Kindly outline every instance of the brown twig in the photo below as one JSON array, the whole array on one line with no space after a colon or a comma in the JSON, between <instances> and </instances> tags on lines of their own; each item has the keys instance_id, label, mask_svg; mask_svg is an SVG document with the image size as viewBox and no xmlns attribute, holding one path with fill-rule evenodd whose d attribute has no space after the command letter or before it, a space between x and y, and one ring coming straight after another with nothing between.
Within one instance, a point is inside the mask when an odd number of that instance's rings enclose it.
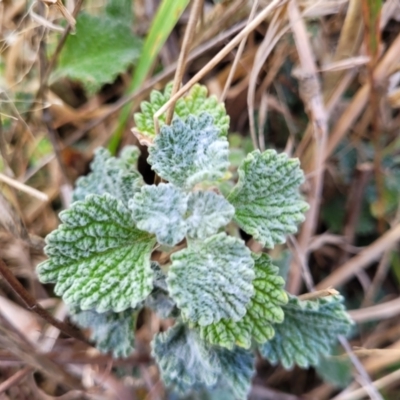
<instances>
[{"instance_id":1,"label":"brown twig","mask_svg":"<svg viewBox=\"0 0 400 400\"><path fill-rule=\"evenodd\" d=\"M346 338L342 336L339 336L339 340L341 344L346 351L351 361L360 375L362 379L364 391L369 395L372 400L383 400L383 398L377 390L373 384L370 378L363 365L360 361L358 357L354 354Z\"/></svg>"},{"instance_id":2,"label":"brown twig","mask_svg":"<svg viewBox=\"0 0 400 400\"><path fill-rule=\"evenodd\" d=\"M299 296L297 297L301 300L312 300L324 297L330 297L328 296L338 295L339 293L336 289L332 288L328 288L323 290L311 292L312 293L306 293Z\"/></svg>"},{"instance_id":3,"label":"brown twig","mask_svg":"<svg viewBox=\"0 0 400 400\"><path fill-rule=\"evenodd\" d=\"M43 96L44 89L47 87L47 83L51 72L60 54L62 49L64 46L68 36L73 28L70 22L61 37L51 58L48 63L43 75L41 77L40 81L40 85L35 97L34 103ZM84 0L77 0L75 7L72 13L72 17L76 18L82 6Z\"/></svg>"},{"instance_id":4,"label":"brown twig","mask_svg":"<svg viewBox=\"0 0 400 400\"><path fill-rule=\"evenodd\" d=\"M189 20L186 28L181 50L179 56L172 89L171 96L175 95L181 85L182 79L184 72L187 58L196 27L198 17L201 12L204 0L194 0L191 8L190 13ZM174 110L175 102L173 102L166 115L166 124L169 125L172 119ZM158 128L156 125L156 132L158 132Z\"/></svg>"},{"instance_id":5,"label":"brown twig","mask_svg":"<svg viewBox=\"0 0 400 400\"><path fill-rule=\"evenodd\" d=\"M230 69L229 74L226 80L223 91L220 97L219 101L222 102L225 100L228 91L231 84L238 65L246 44L247 40L247 35L241 42L238 49L233 62ZM258 7L259 0L255 0L253 3L252 8L250 14L248 18L248 23L253 19Z\"/></svg>"},{"instance_id":6,"label":"brown twig","mask_svg":"<svg viewBox=\"0 0 400 400\"><path fill-rule=\"evenodd\" d=\"M317 289L321 289L332 286L337 287L342 285L353 277L356 273L377 260L386 249L391 247L395 243L400 240L400 223L389 230L375 241L364 249L359 253L333 272L316 286Z\"/></svg>"},{"instance_id":7,"label":"brown twig","mask_svg":"<svg viewBox=\"0 0 400 400\"><path fill-rule=\"evenodd\" d=\"M273 0L259 13L257 17L252 20L250 24L248 24L219 52L191 79L154 114L154 125L157 126L159 117L167 111L171 106L175 102L195 84L201 79L231 52L241 41L245 37L251 32L257 28L273 10L287 3L287 0Z\"/></svg>"},{"instance_id":8,"label":"brown twig","mask_svg":"<svg viewBox=\"0 0 400 400\"><path fill-rule=\"evenodd\" d=\"M0 318L0 347L9 349L8 350L34 369L42 371L55 381L73 389L83 389L79 380L73 376L55 361L49 359L47 355L38 353L28 341L3 318Z\"/></svg>"},{"instance_id":9,"label":"brown twig","mask_svg":"<svg viewBox=\"0 0 400 400\"><path fill-rule=\"evenodd\" d=\"M56 319L37 303L34 297L26 290L9 269L5 263L1 258L0 261L0 273L8 284L13 290L21 299L25 304L27 308L38 315L50 324L54 326L68 336L72 337L89 345L90 344L84 337L80 332L72 328L65 323Z\"/></svg>"},{"instance_id":10,"label":"brown twig","mask_svg":"<svg viewBox=\"0 0 400 400\"><path fill-rule=\"evenodd\" d=\"M18 371L9 378L0 384L0 394L4 393L7 390L13 386L18 384L30 373L34 371L34 370L35 369L30 366L28 366Z\"/></svg>"},{"instance_id":11,"label":"brown twig","mask_svg":"<svg viewBox=\"0 0 400 400\"><path fill-rule=\"evenodd\" d=\"M324 178L323 173L324 155L327 137L327 116L323 100L321 88L317 68L305 24L302 18L296 1L291 0L288 6L288 15L292 28L301 67L297 73L300 85L300 94L306 106L307 112L313 128L313 135L315 144L314 161L314 176L308 181L311 189L308 200L310 207L306 220L302 226L298 241L300 250L299 255L305 264L307 259L307 249L310 240L316 228L319 211ZM301 284L301 270L295 262L291 263L290 278L288 289L291 293L297 294L300 290Z\"/></svg>"},{"instance_id":12,"label":"brown twig","mask_svg":"<svg viewBox=\"0 0 400 400\"><path fill-rule=\"evenodd\" d=\"M343 237L346 243L352 245L354 242L356 227L360 216L362 205L363 205L362 200L364 196L364 192L370 178L373 169L370 163L363 163L356 167L355 175L349 190L346 207L346 213L344 222ZM344 251L338 258L338 265L340 265L347 261L348 256L346 251Z\"/></svg>"},{"instance_id":13,"label":"brown twig","mask_svg":"<svg viewBox=\"0 0 400 400\"><path fill-rule=\"evenodd\" d=\"M60 364L89 365L107 366L111 361L114 366L134 366L142 364L149 364L152 360L148 354L136 353L127 358L119 359L114 359L112 355L102 354L91 355L86 352L86 353L79 350L74 353L72 349L69 348L68 352L59 350L64 348L62 346L56 350L45 353L48 358L56 361ZM3 350L0 350L0 361L15 362L19 361L18 357Z\"/></svg>"}]
</instances>

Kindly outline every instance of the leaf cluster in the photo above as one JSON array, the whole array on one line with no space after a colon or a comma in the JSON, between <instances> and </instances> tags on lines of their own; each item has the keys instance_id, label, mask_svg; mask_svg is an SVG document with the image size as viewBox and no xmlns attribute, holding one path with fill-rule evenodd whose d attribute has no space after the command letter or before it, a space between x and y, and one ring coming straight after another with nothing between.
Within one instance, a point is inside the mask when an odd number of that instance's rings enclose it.
<instances>
[{"instance_id":1,"label":"leaf cluster","mask_svg":"<svg viewBox=\"0 0 400 400\"><path fill-rule=\"evenodd\" d=\"M150 101L142 104L142 114L135 115L138 131L151 139L148 161L152 168L164 182L157 185L145 185L135 166L139 151L134 147L126 147L119 158L112 157L105 149L97 150L89 176L78 179L71 208L59 214L62 224L46 238L48 260L37 266L41 282L55 282L55 290L71 308L72 318L78 325L92 328L92 337L100 351L113 351L115 356L127 356L133 349L133 327L136 316L142 307L150 307L163 318L175 318L175 325L166 332L156 334L152 343L152 350L166 384L183 393L193 390L223 386L237 399L246 398L253 372L253 349L258 347L263 356L273 363L281 362L284 367L317 365L321 356L328 354L338 335L347 333L351 324L339 297L303 302L285 292L283 279L267 254L253 254L240 237L240 228L268 249L284 242L287 234L295 233L308 207L301 197L299 188L304 178L298 161L273 150L250 152L238 167L238 179L232 190L225 196L218 190L220 184L229 178L228 118L223 107L200 86L194 87L191 92L177 103L174 120L170 126L162 125L160 134L155 136L152 118L154 114L169 98L170 85L163 93L153 91ZM170 256L166 264L160 265L151 260L155 248L167 250Z\"/></svg>"}]
</instances>

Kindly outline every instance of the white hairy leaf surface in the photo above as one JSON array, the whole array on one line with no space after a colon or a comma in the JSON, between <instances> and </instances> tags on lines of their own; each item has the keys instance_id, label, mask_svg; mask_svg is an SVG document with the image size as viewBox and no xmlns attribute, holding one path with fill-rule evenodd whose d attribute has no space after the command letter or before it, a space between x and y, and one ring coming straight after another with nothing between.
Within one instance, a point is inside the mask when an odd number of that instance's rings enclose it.
<instances>
[{"instance_id":1,"label":"white hairy leaf surface","mask_svg":"<svg viewBox=\"0 0 400 400\"><path fill-rule=\"evenodd\" d=\"M226 113L224 104L219 102L215 95L208 97L208 92L206 87L202 85L196 84L192 88L188 94L177 101L174 110L174 118L178 117L184 121L188 118L189 115L198 116L205 112L212 116L215 124L218 128L221 135L227 135L229 124L229 117ZM155 138L154 115L170 98L172 89L172 82L165 87L163 92L155 90L151 92L149 101L143 101L141 104L141 112L133 114L136 125L135 130L142 136L149 138L150 140ZM166 114L162 114L159 119L160 126L164 126L165 122Z\"/></svg>"},{"instance_id":2,"label":"white hairy leaf surface","mask_svg":"<svg viewBox=\"0 0 400 400\"><path fill-rule=\"evenodd\" d=\"M156 335L152 343L152 354L159 366L162 378L166 385L181 393L186 393L193 390L197 391L206 388L213 388L217 386L227 388L231 395L231 399L245 400L251 385L251 378L254 373L254 355L250 352L237 348L232 351L211 346L202 340L197 333L181 323L177 323L174 327L163 333Z\"/></svg>"},{"instance_id":3,"label":"white hairy leaf surface","mask_svg":"<svg viewBox=\"0 0 400 400\"><path fill-rule=\"evenodd\" d=\"M222 196L210 191L197 191L190 194L188 202L188 212L189 216L186 221L188 229L187 233L189 237L197 239L203 239L216 233L217 233L218 229L228 224L232 218L235 211L233 206Z\"/></svg>"},{"instance_id":4,"label":"white hairy leaf surface","mask_svg":"<svg viewBox=\"0 0 400 400\"><path fill-rule=\"evenodd\" d=\"M125 205L137 190L139 190L143 183L142 178L136 167L137 161L140 154L139 149L135 146L126 146L121 153L120 158L112 157L107 149L101 148L97 149L95 153L94 159L91 164L91 172L86 176L78 178L75 189L73 193L73 201L84 200L88 194L96 194L101 195L107 193L122 201Z\"/></svg>"},{"instance_id":5,"label":"white hairy leaf surface","mask_svg":"<svg viewBox=\"0 0 400 400\"><path fill-rule=\"evenodd\" d=\"M155 241L154 236L136 228L130 212L122 203L108 194L101 195L87 195L85 201L74 202L70 209L62 212L59 217L63 223L54 231L47 236L45 251L50 258L37 266L38 278L44 283L55 282L55 294L62 296L66 304L78 306L83 310L92 309L98 312L112 311L119 312L129 308L134 308L145 299L152 289L153 273L150 264L150 257Z\"/></svg>"},{"instance_id":6,"label":"white hairy leaf surface","mask_svg":"<svg viewBox=\"0 0 400 400\"><path fill-rule=\"evenodd\" d=\"M253 281L254 293L247 307L246 315L240 320L236 322L230 319L223 319L217 322L207 326L200 327L200 331L201 337L209 343L232 349L236 346L250 348L253 339L261 344L271 339L274 335L273 323L282 323L284 316L282 306L286 304L288 300L287 294L284 290L284 280L278 274L279 271L277 267L273 266L270 257L266 254L253 254L255 277Z\"/></svg>"},{"instance_id":7,"label":"white hairy leaf surface","mask_svg":"<svg viewBox=\"0 0 400 400\"><path fill-rule=\"evenodd\" d=\"M329 354L337 341L339 335L348 335L352 322L342 303L343 299L341 295L336 295L313 300L302 301L293 296L289 296L289 303L283 307L285 317L283 323L274 325L275 335L273 339L260 347L261 354L273 364L281 363L284 368L288 369L292 368L295 364L304 368L317 365L321 357Z\"/></svg>"},{"instance_id":8,"label":"white hairy leaf surface","mask_svg":"<svg viewBox=\"0 0 400 400\"><path fill-rule=\"evenodd\" d=\"M191 243L188 248L175 253L171 256L172 264L169 269L167 281L170 294L181 311L184 318L202 326L217 322L223 318L232 319L236 321L240 320L246 312L246 308L254 291L252 283L254 276L254 261L249 250L241 240L228 236L223 232L198 243Z\"/></svg>"},{"instance_id":9,"label":"white hairy leaf surface","mask_svg":"<svg viewBox=\"0 0 400 400\"><path fill-rule=\"evenodd\" d=\"M247 351L243 349L237 348L230 350L214 347L221 370L221 377L219 383L222 386L227 387L232 394L232 399L241 400L246 400L251 386L251 379L255 372L255 366L254 368L255 358L253 352Z\"/></svg>"},{"instance_id":10,"label":"white hairy leaf surface","mask_svg":"<svg viewBox=\"0 0 400 400\"><path fill-rule=\"evenodd\" d=\"M169 246L173 246L181 241L185 236L187 228L184 218L187 208L187 204L188 196L178 188L171 184L160 183L158 186L153 185L143 186L140 191L135 194L132 200L129 201L129 207L132 212L132 217L139 229L155 234L159 243Z\"/></svg>"},{"instance_id":11,"label":"white hairy leaf surface","mask_svg":"<svg viewBox=\"0 0 400 400\"><path fill-rule=\"evenodd\" d=\"M104 353L112 352L113 356L117 358L122 357L128 357L134 350L134 334L136 321L134 309L129 309L117 313L110 311L103 313L98 313L93 310L85 310L87 311L76 310L71 313L71 319L82 328L89 328L91 332L90 340L94 341L97 349Z\"/></svg>"},{"instance_id":12,"label":"white hairy leaf surface","mask_svg":"<svg viewBox=\"0 0 400 400\"><path fill-rule=\"evenodd\" d=\"M150 145L148 162L152 165L152 169L161 177L171 183L184 189L190 189L198 183L206 181L213 182L223 177L229 166L228 156L229 152L228 147L228 142L225 136L220 136L220 130L214 125L213 118L208 114L203 113L198 117L190 116L184 121L179 118L175 118L171 126L163 126L159 135L155 138L153 146Z\"/></svg>"},{"instance_id":13,"label":"white hairy leaf surface","mask_svg":"<svg viewBox=\"0 0 400 400\"><path fill-rule=\"evenodd\" d=\"M162 270L157 262L152 261L151 266L154 272L153 289L149 296L145 299L145 305L153 310L162 318L167 318L175 316L176 310L176 305L169 295L168 291L168 287L166 281L166 276Z\"/></svg>"},{"instance_id":14,"label":"white hairy leaf surface","mask_svg":"<svg viewBox=\"0 0 400 400\"><path fill-rule=\"evenodd\" d=\"M177 324L164 333L156 334L152 342L152 354L159 366L162 378L167 386L171 386L180 393L185 393L193 389L214 386L217 382L220 372L220 368L217 357L215 352L211 351L210 347L200 339L197 333L181 323Z\"/></svg>"},{"instance_id":15,"label":"white hairy leaf surface","mask_svg":"<svg viewBox=\"0 0 400 400\"><path fill-rule=\"evenodd\" d=\"M286 235L297 233L297 225L305 219L304 214L309 206L300 198L299 187L304 178L298 159L291 159L285 154L278 154L273 150L268 150L262 153L257 150L248 155L238 170L239 178L238 182L228 197L229 202L235 207L235 220L243 230L252 236L263 245L269 248L273 248L275 244L283 244L286 240Z\"/></svg>"}]
</instances>

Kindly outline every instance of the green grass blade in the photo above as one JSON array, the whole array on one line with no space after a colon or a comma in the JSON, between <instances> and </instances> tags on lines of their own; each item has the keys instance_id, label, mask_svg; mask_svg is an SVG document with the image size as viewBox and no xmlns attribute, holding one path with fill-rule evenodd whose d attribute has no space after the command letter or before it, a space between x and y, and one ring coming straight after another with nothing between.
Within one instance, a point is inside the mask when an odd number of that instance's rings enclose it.
<instances>
[{"instance_id":1,"label":"green grass blade","mask_svg":"<svg viewBox=\"0 0 400 400\"><path fill-rule=\"evenodd\" d=\"M130 85L127 92L128 95L138 89L145 80L161 48L164 44L190 0L163 0L154 18L144 44L143 49L141 54ZM123 134L124 129L131 112L132 103L128 103L121 111L119 118L118 125L113 135L110 140L108 147L111 153L115 154Z\"/></svg>"}]
</instances>

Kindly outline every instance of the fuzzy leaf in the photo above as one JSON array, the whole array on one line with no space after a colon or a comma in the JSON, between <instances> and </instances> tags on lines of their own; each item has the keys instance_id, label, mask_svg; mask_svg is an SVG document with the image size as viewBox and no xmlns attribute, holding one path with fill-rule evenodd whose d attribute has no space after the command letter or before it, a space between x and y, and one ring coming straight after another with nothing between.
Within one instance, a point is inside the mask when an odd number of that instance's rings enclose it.
<instances>
[{"instance_id":1,"label":"fuzzy leaf","mask_svg":"<svg viewBox=\"0 0 400 400\"><path fill-rule=\"evenodd\" d=\"M150 266L150 257L155 240L153 236L136 228L130 213L122 203L108 194L101 195L88 195L85 200L73 203L70 209L62 212L59 217L63 223L59 228L48 235L46 239L47 245L44 250L50 258L39 265L37 270L40 280L45 283L56 282L55 291L57 295L61 295L67 304L79 306L82 310L93 309L98 312L112 311L119 312L129 308L134 308L145 299L152 289L153 273Z\"/></svg>"},{"instance_id":2,"label":"fuzzy leaf","mask_svg":"<svg viewBox=\"0 0 400 400\"><path fill-rule=\"evenodd\" d=\"M152 261L151 266L154 272L153 290L150 295L146 298L145 305L153 310L162 318L167 318L175 316L176 304L170 297L168 293L168 287L166 281L166 276L160 267L158 263Z\"/></svg>"},{"instance_id":3,"label":"fuzzy leaf","mask_svg":"<svg viewBox=\"0 0 400 400\"><path fill-rule=\"evenodd\" d=\"M236 210L234 219L244 231L251 235L264 246L271 248L276 244L284 243L288 234L294 234L297 230L297 224L304 220L304 212L308 209L308 205L299 197L299 186L304 180L303 173L300 168L298 159L289 159L286 154L278 154L273 150L268 150L262 153L257 150L249 154L239 168L239 181L229 196L228 199Z\"/></svg>"},{"instance_id":4,"label":"fuzzy leaf","mask_svg":"<svg viewBox=\"0 0 400 400\"><path fill-rule=\"evenodd\" d=\"M288 304L283 307L285 318L282 324L274 325L275 335L273 339L260 347L261 354L273 364L281 363L284 368L288 369L292 368L295 363L304 368L317 365L321 357L329 354L339 335L348 335L352 323L342 304L343 298L338 295L312 300L302 301L291 295Z\"/></svg>"},{"instance_id":5,"label":"fuzzy leaf","mask_svg":"<svg viewBox=\"0 0 400 400\"><path fill-rule=\"evenodd\" d=\"M202 113L206 112L212 116L215 124L219 129L221 135L227 135L229 124L229 116L227 116L224 104L220 103L215 96L207 97L208 93L206 86L195 84L188 95L178 100L175 106L174 112L174 116L186 121L189 115L198 116ZM145 101L141 103L141 113L134 114L136 126L136 130L139 134L147 137L151 139L155 137L155 131L153 118L155 113L168 101L171 95L172 87L172 82L165 87L164 92L153 90L150 95L150 102ZM166 115L162 114L159 119L160 127L165 124Z\"/></svg>"},{"instance_id":6,"label":"fuzzy leaf","mask_svg":"<svg viewBox=\"0 0 400 400\"><path fill-rule=\"evenodd\" d=\"M67 77L81 82L89 93L96 93L105 83L112 83L119 74L124 71L138 59L142 42L133 34L129 24L123 23L115 14L115 10L99 17L81 12L77 18L76 35L69 35L60 56L58 66L52 78Z\"/></svg>"},{"instance_id":7,"label":"fuzzy leaf","mask_svg":"<svg viewBox=\"0 0 400 400\"><path fill-rule=\"evenodd\" d=\"M235 345L246 348L250 348L252 338L261 344L271 339L274 335L273 323L281 323L284 318L282 307L288 300L286 292L283 290L284 284L284 280L278 276L278 268L272 265L271 259L268 255L264 254L259 255L253 254L255 275L253 282L255 292L248 305L246 314L241 320L237 322L227 319L200 328L200 333L202 338L210 343L225 347L229 349L233 349Z\"/></svg>"},{"instance_id":8,"label":"fuzzy leaf","mask_svg":"<svg viewBox=\"0 0 400 400\"><path fill-rule=\"evenodd\" d=\"M185 325L178 323L166 332L155 335L152 344L152 354L156 361L160 369L161 375L166 385L173 386L178 392L185 393L192 389L200 388L204 386L209 387L215 385L217 381L220 369L216 353L210 350L209 346L201 340L196 332L187 328Z\"/></svg>"},{"instance_id":9,"label":"fuzzy leaf","mask_svg":"<svg viewBox=\"0 0 400 400\"><path fill-rule=\"evenodd\" d=\"M317 373L325 382L329 383L337 388L345 389L351 383L352 379L352 365L351 361L347 358L335 357L321 357L320 361L315 367Z\"/></svg>"},{"instance_id":10,"label":"fuzzy leaf","mask_svg":"<svg viewBox=\"0 0 400 400\"><path fill-rule=\"evenodd\" d=\"M121 153L120 158L112 157L108 150L101 148L97 149L95 153L94 159L91 164L91 173L86 176L78 178L73 195L73 201L82 200L89 194L96 194L100 195L108 193L126 204L136 191L140 190L142 184L142 180L141 176L136 169L137 160L140 154L139 149L135 146L126 146Z\"/></svg>"},{"instance_id":11,"label":"fuzzy leaf","mask_svg":"<svg viewBox=\"0 0 400 400\"><path fill-rule=\"evenodd\" d=\"M152 165L152 169L161 177L176 185L185 189L190 189L196 184L205 181L214 181L223 177L229 165L228 156L228 142L226 138L219 136L219 130L213 123L212 117L208 114L203 114L198 117L189 116L185 122L177 117L170 126L163 125L160 135L155 138L154 145L149 148L149 154L148 162Z\"/></svg>"},{"instance_id":12,"label":"fuzzy leaf","mask_svg":"<svg viewBox=\"0 0 400 400\"><path fill-rule=\"evenodd\" d=\"M230 318L237 321L243 317L246 312L246 307L254 291L252 283L254 278L253 261L250 251L241 240L228 236L224 232L211 237L200 243L193 243L187 248L171 255L172 264L169 270L167 281L171 296L181 310L183 317L202 326L217 322L222 318Z\"/></svg>"},{"instance_id":13,"label":"fuzzy leaf","mask_svg":"<svg viewBox=\"0 0 400 400\"><path fill-rule=\"evenodd\" d=\"M255 359L253 353L239 348L232 350L221 349L216 347L215 349L221 369L221 377L219 383L220 385L227 386L232 393L234 399L246 399L251 386L251 379L255 371L254 365Z\"/></svg>"},{"instance_id":14,"label":"fuzzy leaf","mask_svg":"<svg viewBox=\"0 0 400 400\"><path fill-rule=\"evenodd\" d=\"M203 113L207 113L213 117L214 123L220 130L220 134L226 136L229 128L229 117L226 113L225 107L223 103L219 102L215 95L208 97L208 90L204 85L195 84L188 95L183 98L183 101L177 104L175 111L178 117L185 119L190 115L194 115L198 116Z\"/></svg>"},{"instance_id":15,"label":"fuzzy leaf","mask_svg":"<svg viewBox=\"0 0 400 400\"><path fill-rule=\"evenodd\" d=\"M157 186L153 185L149 186L143 186L140 192L136 193L131 201L129 201L129 207L132 212L132 219L136 222L139 229L155 234L159 243L164 245L173 246L178 243L185 237L186 231L186 223L183 219L187 209L187 195L172 184L161 183Z\"/></svg>"},{"instance_id":16,"label":"fuzzy leaf","mask_svg":"<svg viewBox=\"0 0 400 400\"><path fill-rule=\"evenodd\" d=\"M152 343L152 354L158 363L162 377L166 385L174 387L179 393L186 393L193 389L197 391L203 388L210 388L216 385L226 387L233 396L232 399L245 399L251 384L251 378L254 373L254 355L242 349L235 349L231 351L224 349L210 346L201 340L197 333L181 323L177 324L166 332L156 335Z\"/></svg>"},{"instance_id":17,"label":"fuzzy leaf","mask_svg":"<svg viewBox=\"0 0 400 400\"><path fill-rule=\"evenodd\" d=\"M136 320L134 310L128 309L122 312L116 313L111 311L103 313L98 313L94 310L78 311L71 314L71 319L78 325L83 328L91 328L91 333L90 339L94 341L97 349L104 353L112 352L114 357L128 357L134 350L134 332Z\"/></svg>"},{"instance_id":18,"label":"fuzzy leaf","mask_svg":"<svg viewBox=\"0 0 400 400\"><path fill-rule=\"evenodd\" d=\"M150 94L150 101L145 101L141 102L140 109L141 107L141 113L135 113L134 118L136 126L136 130L142 135L153 139L157 135L155 134L154 119L153 121L154 114L170 99L173 84L171 83L167 84L163 92L158 91L154 89ZM166 114L162 114L159 119L160 126L163 126L165 124ZM180 103L181 99L177 101Z\"/></svg>"},{"instance_id":19,"label":"fuzzy leaf","mask_svg":"<svg viewBox=\"0 0 400 400\"><path fill-rule=\"evenodd\" d=\"M227 225L233 217L235 211L233 206L222 196L210 191L196 191L198 192L191 193L188 202L188 212L189 216L186 221L188 228L188 236L197 239L203 239L216 233L220 227Z\"/></svg>"}]
</instances>

